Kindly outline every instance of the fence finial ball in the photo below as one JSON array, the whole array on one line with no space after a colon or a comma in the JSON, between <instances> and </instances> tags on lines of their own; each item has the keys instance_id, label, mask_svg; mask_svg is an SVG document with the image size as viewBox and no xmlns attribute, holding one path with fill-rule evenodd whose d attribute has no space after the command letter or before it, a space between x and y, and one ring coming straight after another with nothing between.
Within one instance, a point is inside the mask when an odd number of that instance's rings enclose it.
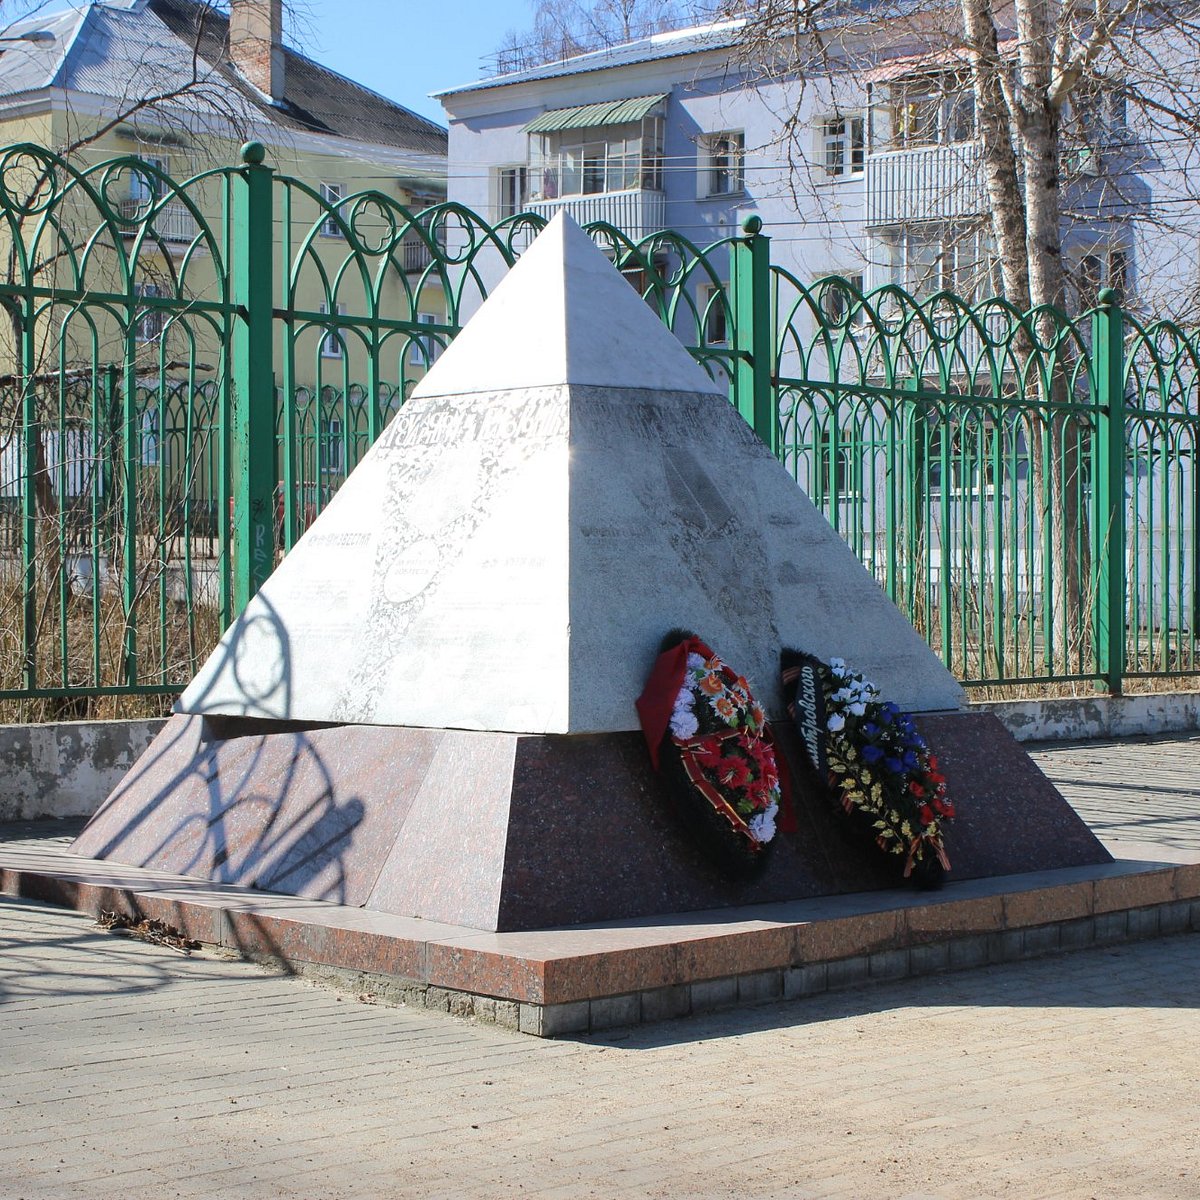
<instances>
[{"instance_id":1,"label":"fence finial ball","mask_svg":"<svg viewBox=\"0 0 1200 1200\"><path fill-rule=\"evenodd\" d=\"M264 162L266 155L266 148L260 141L248 141L241 148L241 157L243 162L250 165L260 165Z\"/></svg>"},{"instance_id":2,"label":"fence finial ball","mask_svg":"<svg viewBox=\"0 0 1200 1200\"><path fill-rule=\"evenodd\" d=\"M1098 304L1102 306L1112 306L1118 304L1119 300L1117 292L1110 287L1105 287L1100 289L1097 295Z\"/></svg>"},{"instance_id":3,"label":"fence finial ball","mask_svg":"<svg viewBox=\"0 0 1200 1200\"><path fill-rule=\"evenodd\" d=\"M744 233L749 236L754 236L761 232L763 225L762 217L755 213L751 213L742 218L741 227Z\"/></svg>"}]
</instances>

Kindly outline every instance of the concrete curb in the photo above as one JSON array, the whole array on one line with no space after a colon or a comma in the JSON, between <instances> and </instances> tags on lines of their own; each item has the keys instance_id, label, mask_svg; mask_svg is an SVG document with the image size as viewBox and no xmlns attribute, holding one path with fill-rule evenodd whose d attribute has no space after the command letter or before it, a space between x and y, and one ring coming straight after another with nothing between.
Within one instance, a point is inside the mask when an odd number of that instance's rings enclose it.
<instances>
[{"instance_id":1,"label":"concrete curb","mask_svg":"<svg viewBox=\"0 0 1200 1200\"><path fill-rule=\"evenodd\" d=\"M91 816L150 744L165 722L159 719L144 720L63 722L50 724L0 725L0 778L4 779L0 795L0 821Z\"/></svg>"},{"instance_id":2,"label":"concrete curb","mask_svg":"<svg viewBox=\"0 0 1200 1200\"><path fill-rule=\"evenodd\" d=\"M1200 731L1200 691L1130 695L973 702L970 708L993 712L1018 741L1076 741Z\"/></svg>"}]
</instances>

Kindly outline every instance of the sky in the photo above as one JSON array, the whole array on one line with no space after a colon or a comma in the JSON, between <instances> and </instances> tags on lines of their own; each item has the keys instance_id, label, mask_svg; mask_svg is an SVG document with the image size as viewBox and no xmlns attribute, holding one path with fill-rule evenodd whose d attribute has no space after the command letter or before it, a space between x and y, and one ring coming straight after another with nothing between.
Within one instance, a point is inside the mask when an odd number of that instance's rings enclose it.
<instances>
[{"instance_id":1,"label":"sky","mask_svg":"<svg viewBox=\"0 0 1200 1200\"><path fill-rule=\"evenodd\" d=\"M428 98L428 92L470 82L484 75L482 59L496 50L508 29L524 29L531 24L530 4L522 0L335 0L293 0L301 12L293 38L311 58L442 124L446 123L441 104Z\"/></svg>"}]
</instances>

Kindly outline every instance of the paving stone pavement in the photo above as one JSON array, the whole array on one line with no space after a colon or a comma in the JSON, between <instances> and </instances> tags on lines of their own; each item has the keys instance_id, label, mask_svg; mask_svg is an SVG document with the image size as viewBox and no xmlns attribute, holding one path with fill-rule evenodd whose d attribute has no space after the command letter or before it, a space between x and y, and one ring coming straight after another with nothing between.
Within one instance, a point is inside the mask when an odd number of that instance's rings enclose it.
<instances>
[{"instance_id":1,"label":"paving stone pavement","mask_svg":"<svg viewBox=\"0 0 1200 1200\"><path fill-rule=\"evenodd\" d=\"M1031 746L1033 758L1100 838L1152 842L1184 849L1200 848L1200 733L1167 737L1123 739L1119 741Z\"/></svg>"},{"instance_id":2,"label":"paving stone pavement","mask_svg":"<svg viewBox=\"0 0 1200 1200\"><path fill-rule=\"evenodd\" d=\"M1191 935L688 1020L577 1041L546 1042L428 1012L378 1007L240 962L180 955L96 931L86 917L11 899L0 900L0 1129L0 1196L22 1200L184 1197L327 1198L562 1196L1194 1197L1200 1194L1200 1138L1194 1125L1200 1057L1200 937Z\"/></svg>"},{"instance_id":3,"label":"paving stone pavement","mask_svg":"<svg viewBox=\"0 0 1200 1200\"><path fill-rule=\"evenodd\" d=\"M1195 1121L1200 1059L1200 937L1193 934L893 984L570 1041L548 1042L422 1010L384 1008L236 961L180 954L97 931L86 916L0 897L0 1200L215 1198L330 1200L406 1197L1054 1197L1200 1197L1200 1138ZM1200 838L1199 738L1131 746L1038 753L1049 773L1078 776L1119 836Z\"/></svg>"}]
</instances>

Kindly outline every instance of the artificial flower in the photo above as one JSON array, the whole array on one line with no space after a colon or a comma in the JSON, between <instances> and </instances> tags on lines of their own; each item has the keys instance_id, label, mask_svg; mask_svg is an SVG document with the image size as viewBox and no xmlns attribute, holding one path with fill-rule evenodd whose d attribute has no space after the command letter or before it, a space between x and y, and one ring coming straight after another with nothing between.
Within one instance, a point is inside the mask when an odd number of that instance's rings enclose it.
<instances>
[{"instance_id":1,"label":"artificial flower","mask_svg":"<svg viewBox=\"0 0 1200 1200\"><path fill-rule=\"evenodd\" d=\"M742 829L757 846L773 839L781 791L774 748L763 735L766 728L766 713L751 695L748 680L733 673L717 656L705 657L692 651L687 657L682 684L674 700L668 727L672 738L689 744L682 749L743 823Z\"/></svg>"},{"instance_id":2,"label":"artificial flower","mask_svg":"<svg viewBox=\"0 0 1200 1200\"><path fill-rule=\"evenodd\" d=\"M677 739L686 740L696 735L699 728L698 719L691 709L675 710L670 720L669 727L672 735Z\"/></svg>"},{"instance_id":3,"label":"artificial flower","mask_svg":"<svg viewBox=\"0 0 1200 1200\"><path fill-rule=\"evenodd\" d=\"M750 819L750 831L759 842L768 843L774 838L776 831L776 812L773 808L766 811L760 812Z\"/></svg>"},{"instance_id":4,"label":"artificial flower","mask_svg":"<svg viewBox=\"0 0 1200 1200\"><path fill-rule=\"evenodd\" d=\"M931 754L911 717L893 703L883 701L877 687L838 658L821 665L827 733L825 751L831 782L846 810L858 810L870 817L880 847L905 858L905 874L928 853L946 866L940 822L954 816L954 807L946 797L946 782L935 755Z\"/></svg>"}]
</instances>

